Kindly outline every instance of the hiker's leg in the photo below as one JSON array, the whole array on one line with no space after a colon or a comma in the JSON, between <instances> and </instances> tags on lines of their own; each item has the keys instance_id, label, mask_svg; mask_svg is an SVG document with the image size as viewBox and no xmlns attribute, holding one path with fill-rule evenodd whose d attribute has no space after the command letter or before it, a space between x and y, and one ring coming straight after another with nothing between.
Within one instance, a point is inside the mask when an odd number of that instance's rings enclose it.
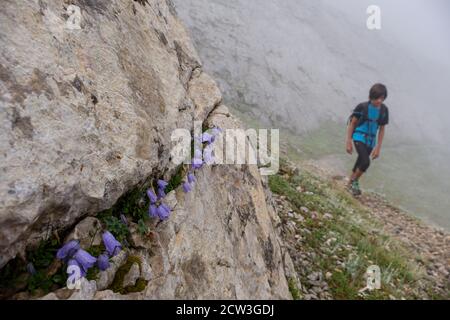
<instances>
[{"instance_id":1,"label":"hiker's leg","mask_svg":"<svg viewBox=\"0 0 450 320\"><path fill-rule=\"evenodd\" d=\"M359 179L366 171L370 165L370 156L371 148L368 148L364 143L357 141L355 141L355 148L358 154L358 158L355 164L353 171L352 178L355 179Z\"/></svg>"},{"instance_id":2,"label":"hiker's leg","mask_svg":"<svg viewBox=\"0 0 450 320\"><path fill-rule=\"evenodd\" d=\"M355 172L352 175L352 180L358 180L364 173L365 172L360 169L358 167Z\"/></svg>"},{"instance_id":3,"label":"hiker's leg","mask_svg":"<svg viewBox=\"0 0 450 320\"><path fill-rule=\"evenodd\" d=\"M352 174L350 175L349 184L350 186L352 182L352 181L356 179L361 175L361 174L358 169L359 168L363 158L361 154L362 153L362 149L359 146L359 142L355 141L354 143L358 156L352 170Z\"/></svg>"},{"instance_id":4,"label":"hiker's leg","mask_svg":"<svg viewBox=\"0 0 450 320\"><path fill-rule=\"evenodd\" d=\"M355 180L357 175L358 168L360 165L361 159L360 150L357 149L359 148L356 148L357 143L355 141L355 148L358 154L358 156L352 170L352 173L351 173L348 185L350 186L353 180Z\"/></svg>"}]
</instances>

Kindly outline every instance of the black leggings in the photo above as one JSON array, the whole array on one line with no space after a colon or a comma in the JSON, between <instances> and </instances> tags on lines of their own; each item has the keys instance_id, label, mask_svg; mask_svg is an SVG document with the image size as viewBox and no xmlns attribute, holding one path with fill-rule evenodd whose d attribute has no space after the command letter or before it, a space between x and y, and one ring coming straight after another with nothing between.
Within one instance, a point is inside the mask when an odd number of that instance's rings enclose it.
<instances>
[{"instance_id":1,"label":"black leggings","mask_svg":"<svg viewBox=\"0 0 450 320\"><path fill-rule=\"evenodd\" d=\"M367 170L370 165L370 155L372 151L372 148L368 146L364 143L359 141L354 141L354 143L356 150L358 154L358 157L354 166L353 171L354 173L358 167L363 173Z\"/></svg>"}]
</instances>

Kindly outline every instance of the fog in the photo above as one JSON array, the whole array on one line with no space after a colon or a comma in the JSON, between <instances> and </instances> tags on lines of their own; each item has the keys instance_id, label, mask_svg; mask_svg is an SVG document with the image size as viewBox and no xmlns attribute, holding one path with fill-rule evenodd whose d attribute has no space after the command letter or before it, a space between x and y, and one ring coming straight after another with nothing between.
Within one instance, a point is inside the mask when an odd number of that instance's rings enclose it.
<instances>
[{"instance_id":1,"label":"fog","mask_svg":"<svg viewBox=\"0 0 450 320\"><path fill-rule=\"evenodd\" d=\"M380 6L382 17L382 25L381 34L388 39L394 39L411 52L416 55L421 55L440 64L450 67L450 2L446 0L433 0L429 1L421 0L394 0L396 1L388 0L370 1L364 0L342 0L340 1L327 1L326 4L332 5L355 20L362 20L360 14L356 15L355 13L363 12L369 5L374 4Z\"/></svg>"},{"instance_id":2,"label":"fog","mask_svg":"<svg viewBox=\"0 0 450 320\"><path fill-rule=\"evenodd\" d=\"M367 178L367 185L373 189L386 194L417 215L450 228L448 190L450 186L450 144L448 140L448 128L450 124L450 113L447 93L450 82L450 2L443 0L383 0L377 1L353 0L175 0L176 9L192 34L205 69L213 74L224 94L224 101L238 113L265 126L285 129L285 133L299 137L297 148L302 149L313 140L317 147L309 156L325 162L334 169L346 172L354 159L346 158L343 146L346 120L351 110L360 102L367 100L369 87L376 82L387 84L389 94L386 104L391 112L382 158L374 167L372 176ZM381 10L381 30L369 30L366 25L368 5L378 5ZM398 165L406 160L409 166Z\"/></svg>"}]
</instances>

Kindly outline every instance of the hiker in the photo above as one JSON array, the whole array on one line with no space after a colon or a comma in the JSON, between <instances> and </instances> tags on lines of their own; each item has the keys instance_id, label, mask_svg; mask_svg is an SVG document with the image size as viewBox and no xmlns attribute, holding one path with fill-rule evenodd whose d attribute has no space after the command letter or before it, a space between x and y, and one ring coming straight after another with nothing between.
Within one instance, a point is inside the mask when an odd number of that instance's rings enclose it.
<instances>
[{"instance_id":1,"label":"hiker","mask_svg":"<svg viewBox=\"0 0 450 320\"><path fill-rule=\"evenodd\" d=\"M353 150L353 142L358 155L356 162L354 166L349 180L348 187L355 197L361 195L361 191L359 185L359 179L367 170L370 165L370 157L374 160L379 157L385 132L385 127L388 123L389 119L389 114L388 109L383 103L388 95L386 86L380 83L376 83L370 90L369 95L369 101L358 104L349 118L347 131L346 144L346 149L347 153L352 154Z\"/></svg>"}]
</instances>

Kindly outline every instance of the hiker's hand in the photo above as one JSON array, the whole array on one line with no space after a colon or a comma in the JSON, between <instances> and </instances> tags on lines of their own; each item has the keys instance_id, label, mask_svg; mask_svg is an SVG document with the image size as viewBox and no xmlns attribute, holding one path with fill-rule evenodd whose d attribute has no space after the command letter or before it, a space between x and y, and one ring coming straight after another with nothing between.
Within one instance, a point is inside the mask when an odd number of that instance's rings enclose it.
<instances>
[{"instance_id":1,"label":"hiker's hand","mask_svg":"<svg viewBox=\"0 0 450 320\"><path fill-rule=\"evenodd\" d=\"M376 147L372 152L372 159L374 160L378 158L380 154L380 148Z\"/></svg>"},{"instance_id":2,"label":"hiker's hand","mask_svg":"<svg viewBox=\"0 0 450 320\"><path fill-rule=\"evenodd\" d=\"M353 149L352 142L350 139L349 141L347 141L346 145L346 149L347 153L352 154Z\"/></svg>"}]
</instances>

